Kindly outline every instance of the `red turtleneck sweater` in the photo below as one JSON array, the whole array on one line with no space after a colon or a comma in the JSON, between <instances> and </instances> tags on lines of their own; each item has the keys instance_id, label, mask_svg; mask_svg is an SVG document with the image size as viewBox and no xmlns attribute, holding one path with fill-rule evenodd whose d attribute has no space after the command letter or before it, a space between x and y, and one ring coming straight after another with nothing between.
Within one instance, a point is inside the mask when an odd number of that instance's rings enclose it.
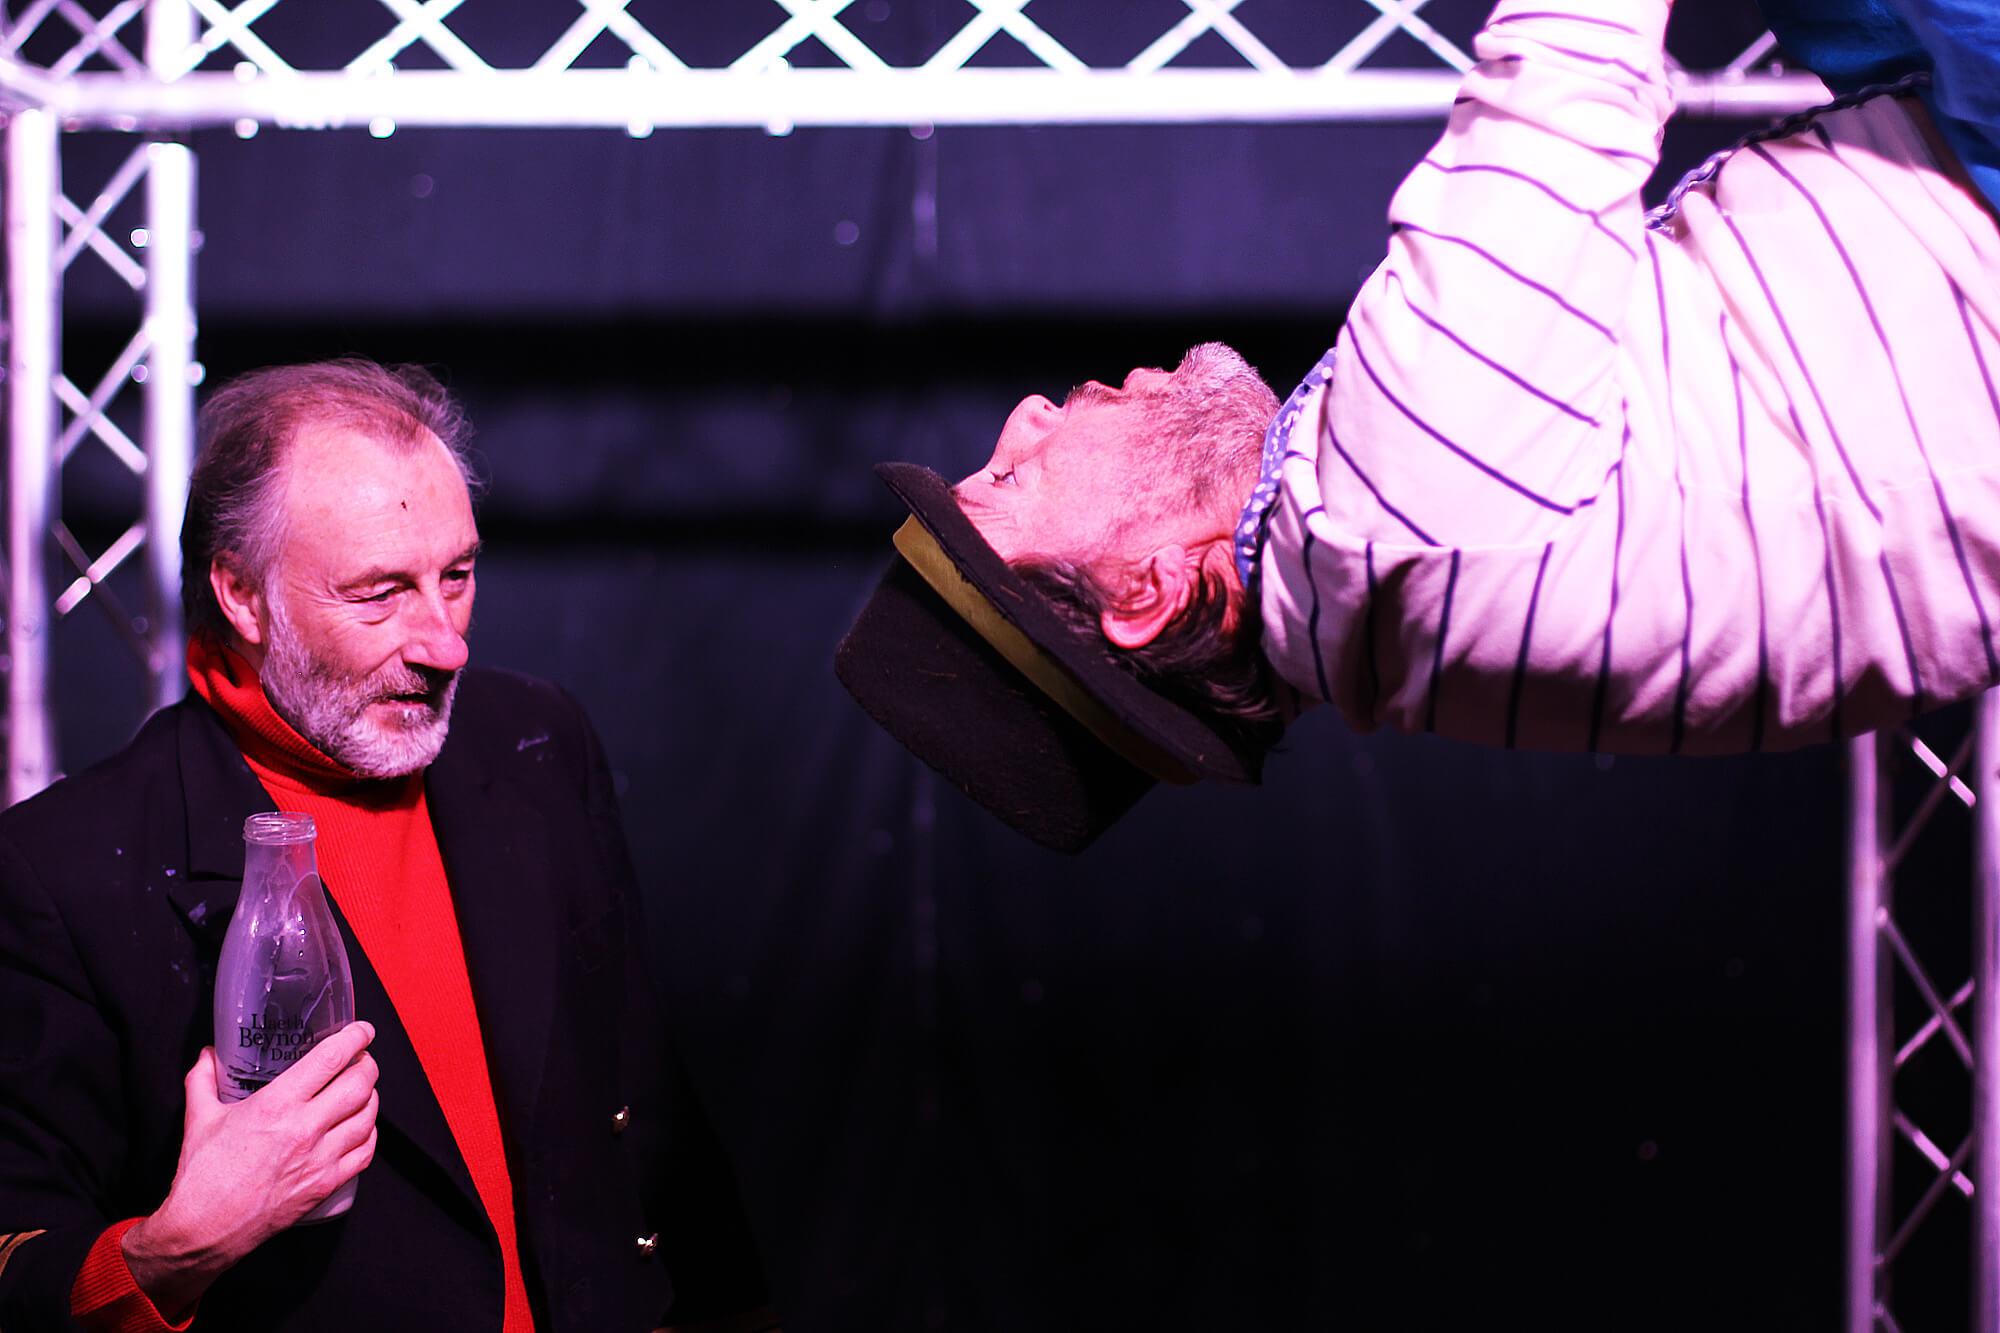
<instances>
[{"instance_id":1,"label":"red turtleneck sweater","mask_svg":"<svg viewBox=\"0 0 2000 1333\"><path fill-rule=\"evenodd\" d=\"M318 826L317 855L322 878L381 980L442 1108L502 1248L505 1285L504 1333L532 1333L533 1323L522 1276L511 1185L482 1037L465 963L449 882L437 847L420 775L388 780L360 779L301 738L270 706L252 666L208 635L197 634L188 647L188 670L194 689L214 708L278 809L310 813ZM119 1241L134 1219L110 1227L92 1249L72 1288L72 1314L92 1333L160 1333L188 1326L168 1324L138 1288L123 1260Z\"/></svg>"}]
</instances>

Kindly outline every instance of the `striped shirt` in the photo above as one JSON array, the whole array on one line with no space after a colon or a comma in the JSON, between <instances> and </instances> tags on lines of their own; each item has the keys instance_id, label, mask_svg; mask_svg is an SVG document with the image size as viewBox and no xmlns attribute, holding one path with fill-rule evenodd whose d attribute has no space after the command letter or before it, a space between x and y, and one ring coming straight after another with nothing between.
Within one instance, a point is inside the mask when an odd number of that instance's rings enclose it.
<instances>
[{"instance_id":1,"label":"striped shirt","mask_svg":"<svg viewBox=\"0 0 2000 1333\"><path fill-rule=\"evenodd\" d=\"M1490 19L1444 137L1395 194L1389 256L1360 292L1336 346L1273 426L1275 478L1255 567L1268 656L1284 679L1365 730L1384 724L1506 746L1645 752L1706 752L1789 747L1871 729L2000 683L2000 231L1984 208L1942 174L1900 98L1884 95L1822 113L1712 163L1648 224L1640 198L1671 103L1662 61L1666 0L1505 0Z\"/></svg>"}]
</instances>

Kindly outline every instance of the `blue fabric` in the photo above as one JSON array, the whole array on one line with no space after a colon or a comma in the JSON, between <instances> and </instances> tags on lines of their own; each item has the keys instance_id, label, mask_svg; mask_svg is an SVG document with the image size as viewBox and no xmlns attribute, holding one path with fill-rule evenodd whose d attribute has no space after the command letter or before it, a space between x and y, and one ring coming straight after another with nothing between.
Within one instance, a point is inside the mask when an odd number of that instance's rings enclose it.
<instances>
[{"instance_id":1,"label":"blue fabric","mask_svg":"<svg viewBox=\"0 0 2000 1333\"><path fill-rule=\"evenodd\" d=\"M1945 137L1989 202L2000 208L2000 0L1899 0L1913 31L1934 60L1933 81L1926 103Z\"/></svg>"},{"instance_id":2,"label":"blue fabric","mask_svg":"<svg viewBox=\"0 0 2000 1333\"><path fill-rule=\"evenodd\" d=\"M1910 72L1932 68L1933 62L1921 41L1891 0L1759 0L1766 22L1789 58L1813 71L1837 96L1868 85L1892 82Z\"/></svg>"},{"instance_id":3,"label":"blue fabric","mask_svg":"<svg viewBox=\"0 0 2000 1333\"><path fill-rule=\"evenodd\" d=\"M1330 348L1290 395L1268 428L1265 436L1260 477L1243 510L1235 532L1235 552L1239 577L1248 601L1254 605L1259 595L1258 584L1259 557L1264 544L1270 511L1278 495L1281 471L1293 429L1310 394L1332 376L1337 351Z\"/></svg>"},{"instance_id":4,"label":"blue fabric","mask_svg":"<svg viewBox=\"0 0 2000 1333\"><path fill-rule=\"evenodd\" d=\"M1939 129L1989 202L2000 208L2000 0L1760 0L1765 19L1787 54L1817 74L1836 95L1895 80L1914 71L1930 70L1933 80L1923 99Z\"/></svg>"}]
</instances>

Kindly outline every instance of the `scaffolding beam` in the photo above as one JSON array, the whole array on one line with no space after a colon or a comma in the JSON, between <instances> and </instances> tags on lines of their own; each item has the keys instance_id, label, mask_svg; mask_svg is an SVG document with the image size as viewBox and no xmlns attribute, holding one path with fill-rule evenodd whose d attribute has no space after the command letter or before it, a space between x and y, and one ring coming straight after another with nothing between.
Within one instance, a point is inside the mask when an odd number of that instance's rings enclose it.
<instances>
[{"instance_id":1,"label":"scaffolding beam","mask_svg":"<svg viewBox=\"0 0 2000 1333\"><path fill-rule=\"evenodd\" d=\"M1386 7L1323 68L1287 68L1232 13L1236 0L1196 0L1166 34L1121 68L1089 68L1029 18L1020 0L968 0L973 15L920 67L890 67L838 19L843 5L782 4L792 17L725 68L690 68L618 0L585 0L584 13L531 68L494 69L428 10L395 25L344 70L292 69L253 31L268 7L203 0L121 0L93 15L78 3L0 4L0 113L5 113L7 548L7 802L24 799L57 775L56 746L48 691L51 533L61 532L57 491L61 448L93 432L112 438L144 476L144 518L107 553L81 561L71 607L137 546L145 548L146 616L125 630L140 645L154 705L181 692L178 538L193 450L196 312L193 297L196 165L184 143L145 144L146 250L141 268L81 213L64 241L59 144L63 130L108 130L169 136L199 129L566 128L649 133L657 129L930 126L1428 121L1447 113L1469 58L1417 16L1424 0ZM1918 830L1895 831L1890 797L1902 736L1848 742L1849 1094L1846 1263L1848 1333L1894 1328L1885 1292L1895 1251L1922 1216L1895 1223L1889 1207L1894 1135L1908 1127L1895 1099L1894 969L1910 964L1894 926L1894 856ZM1922 1036L1959 1032L1951 1009L1969 996L1974 1137L1948 1157L1925 1136L1920 1144L1939 1172L1924 1198L1932 1203L1955 1186L1973 1195L1975 1330L2000 1333L2000 1160L2000 1087L2000 870L2000 699L1977 705L1973 977L1948 1004L1925 982L1934 1013ZM63 376L60 333L63 264L87 244L144 294L140 336L87 402ZM1818 80L1771 67L1768 35L1720 71L1673 73L1683 115L1752 118L1786 114L1825 100ZM143 448L134 452L102 414L121 385L144 375ZM1398 33L1413 37L1437 58L1436 68L1359 68ZM1190 68L1172 63L1198 38L1215 33L1244 57L1244 68ZM988 39L1004 30L1042 63L1023 68L966 68ZM21 55L40 29L61 19L76 31L68 51L40 66ZM622 69L573 67L607 33L632 52ZM790 53L813 38L845 64L794 69ZM399 71L394 59L420 42L450 68ZM128 50L125 29L144 14L144 61ZM79 422L60 434L59 387Z\"/></svg>"},{"instance_id":2,"label":"scaffolding beam","mask_svg":"<svg viewBox=\"0 0 2000 1333\"><path fill-rule=\"evenodd\" d=\"M2000 691L1989 691L1976 702L1977 725L1974 824L1974 911L1973 958L1975 994L1972 1019L1975 1050L1972 1132L1978 1147L1974 1155L1973 1300L1974 1329L1984 1333L2000 1330L2000 1152L1994 1149L2000 1142L2000 1058Z\"/></svg>"},{"instance_id":3,"label":"scaffolding beam","mask_svg":"<svg viewBox=\"0 0 2000 1333\"><path fill-rule=\"evenodd\" d=\"M45 110L14 112L5 128L7 287L10 321L7 352L8 534L7 679L8 685L7 800L10 805L44 788L55 772L55 730L47 699L50 612L45 561L55 509L57 408L54 387L60 364L60 287L54 200L60 195L58 118Z\"/></svg>"},{"instance_id":4,"label":"scaffolding beam","mask_svg":"<svg viewBox=\"0 0 2000 1333\"><path fill-rule=\"evenodd\" d=\"M1250 123L1442 120L1463 78L1453 69L1371 69L1340 73L1310 70L1167 69L1141 74L1122 69L776 69L754 73L716 69L408 71L366 78L343 72L294 72L281 77L199 73L169 83L100 74L53 80L18 64L0 62L0 91L55 112L69 129L182 130L250 124L292 129L335 129L390 124L400 127L665 129L1001 125ZM1677 101L1684 115L1754 118L1785 114L1826 100L1825 87L1811 75L1722 73L1677 75Z\"/></svg>"}]
</instances>

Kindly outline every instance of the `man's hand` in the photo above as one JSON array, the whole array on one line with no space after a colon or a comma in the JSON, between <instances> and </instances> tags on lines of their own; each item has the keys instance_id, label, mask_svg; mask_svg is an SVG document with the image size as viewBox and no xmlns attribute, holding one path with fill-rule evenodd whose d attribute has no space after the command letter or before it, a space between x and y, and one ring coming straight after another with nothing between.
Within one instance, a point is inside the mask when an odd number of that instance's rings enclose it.
<instances>
[{"instance_id":1,"label":"man's hand","mask_svg":"<svg viewBox=\"0 0 2000 1333\"><path fill-rule=\"evenodd\" d=\"M123 1237L123 1255L139 1287L168 1320L178 1320L216 1278L270 1237L287 1228L369 1164L376 1148L377 1066L364 1050L375 1034L371 1024L358 1021L319 1041L296 1065L241 1102L226 1105L218 1098L214 1050L206 1047L187 1076L184 1133L177 1170L167 1198L153 1214L131 1227Z\"/></svg>"}]
</instances>

